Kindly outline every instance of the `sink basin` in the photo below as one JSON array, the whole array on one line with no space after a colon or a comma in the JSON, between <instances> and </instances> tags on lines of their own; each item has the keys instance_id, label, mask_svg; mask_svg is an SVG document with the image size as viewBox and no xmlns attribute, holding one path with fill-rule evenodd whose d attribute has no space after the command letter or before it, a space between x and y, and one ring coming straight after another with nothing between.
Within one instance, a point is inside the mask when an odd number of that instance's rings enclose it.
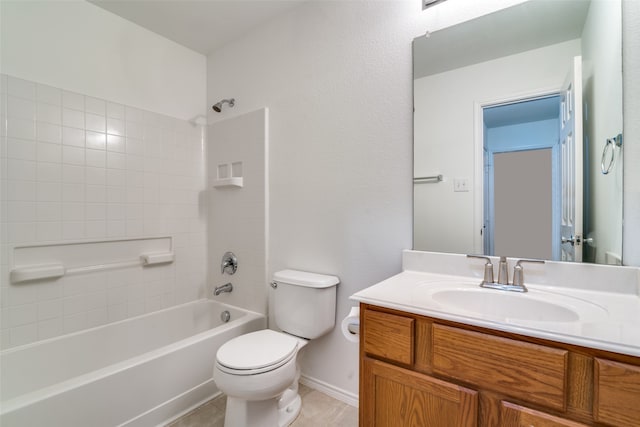
<instances>
[{"instance_id":1,"label":"sink basin","mask_svg":"<svg viewBox=\"0 0 640 427\"><path fill-rule=\"evenodd\" d=\"M495 291L483 289L455 289L449 290L436 291L432 295L433 300L442 305L475 313L509 319L514 319L538 321L573 322L580 319L579 313L572 308L526 295L509 293L505 291Z\"/></svg>"},{"instance_id":2,"label":"sink basin","mask_svg":"<svg viewBox=\"0 0 640 427\"><path fill-rule=\"evenodd\" d=\"M544 324L552 322L569 324L575 322L588 320L597 321L606 317L607 313L606 309L589 301L563 293L529 288L529 292L522 293L482 288L476 283L448 281L432 281L423 283L417 286L410 292L412 303L417 306L428 307L444 312L511 323Z\"/></svg>"}]
</instances>

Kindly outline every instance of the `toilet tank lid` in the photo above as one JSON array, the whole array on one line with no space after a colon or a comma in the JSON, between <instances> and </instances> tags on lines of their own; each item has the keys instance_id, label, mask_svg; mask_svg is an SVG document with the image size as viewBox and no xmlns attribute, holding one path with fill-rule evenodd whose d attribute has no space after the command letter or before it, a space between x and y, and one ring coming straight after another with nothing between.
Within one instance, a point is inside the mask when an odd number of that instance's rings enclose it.
<instances>
[{"instance_id":1,"label":"toilet tank lid","mask_svg":"<svg viewBox=\"0 0 640 427\"><path fill-rule=\"evenodd\" d=\"M317 288L326 288L336 286L341 280L336 276L286 269L288 270L282 270L274 273L273 280L277 282L301 286Z\"/></svg>"}]
</instances>

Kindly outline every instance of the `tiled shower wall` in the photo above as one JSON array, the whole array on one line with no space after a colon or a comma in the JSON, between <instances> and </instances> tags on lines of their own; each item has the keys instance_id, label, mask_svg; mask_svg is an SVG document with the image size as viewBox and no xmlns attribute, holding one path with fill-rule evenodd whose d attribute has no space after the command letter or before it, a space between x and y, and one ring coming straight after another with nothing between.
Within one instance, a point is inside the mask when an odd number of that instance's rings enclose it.
<instances>
[{"instance_id":1,"label":"tiled shower wall","mask_svg":"<svg viewBox=\"0 0 640 427\"><path fill-rule=\"evenodd\" d=\"M162 115L5 75L0 75L1 209L1 242L0 348L4 349L100 325L178 304L204 296L206 277L206 232L205 163L202 126ZM175 263L153 268L133 267L65 277L53 280L12 284L9 280L13 249L17 246L86 241L118 240L155 236L171 236L176 257Z\"/></svg>"}]
</instances>

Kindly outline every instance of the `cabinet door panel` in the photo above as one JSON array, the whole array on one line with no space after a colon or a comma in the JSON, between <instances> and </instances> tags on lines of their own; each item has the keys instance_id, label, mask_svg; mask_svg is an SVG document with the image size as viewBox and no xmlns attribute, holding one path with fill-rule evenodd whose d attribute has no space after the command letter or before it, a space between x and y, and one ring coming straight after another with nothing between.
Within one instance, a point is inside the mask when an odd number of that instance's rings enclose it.
<instances>
[{"instance_id":1,"label":"cabinet door panel","mask_svg":"<svg viewBox=\"0 0 640 427\"><path fill-rule=\"evenodd\" d=\"M503 401L501 407L501 426L504 427L587 427L586 425L538 411Z\"/></svg>"},{"instance_id":2,"label":"cabinet door panel","mask_svg":"<svg viewBox=\"0 0 640 427\"><path fill-rule=\"evenodd\" d=\"M456 385L372 359L364 358L364 399L361 399L360 426L395 427L399 426L408 427L477 427L478 398L476 392Z\"/></svg>"},{"instance_id":3,"label":"cabinet door panel","mask_svg":"<svg viewBox=\"0 0 640 427\"><path fill-rule=\"evenodd\" d=\"M635 427L640 426L640 367L601 359L595 359L595 385L594 408L594 417L596 421L622 427Z\"/></svg>"},{"instance_id":4,"label":"cabinet door panel","mask_svg":"<svg viewBox=\"0 0 640 427\"><path fill-rule=\"evenodd\" d=\"M433 369L436 373L530 402L536 403L564 411L566 407L567 362L569 351L518 341L477 332L473 332L441 325L433 325Z\"/></svg>"}]
</instances>

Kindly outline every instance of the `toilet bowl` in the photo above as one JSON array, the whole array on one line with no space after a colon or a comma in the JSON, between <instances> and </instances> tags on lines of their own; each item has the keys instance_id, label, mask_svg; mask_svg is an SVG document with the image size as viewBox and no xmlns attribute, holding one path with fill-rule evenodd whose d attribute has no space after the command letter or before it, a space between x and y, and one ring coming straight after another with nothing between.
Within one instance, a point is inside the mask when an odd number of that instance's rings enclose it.
<instances>
[{"instance_id":1,"label":"toilet bowl","mask_svg":"<svg viewBox=\"0 0 640 427\"><path fill-rule=\"evenodd\" d=\"M301 409L301 399L298 393L299 369L296 362L298 353L310 340L325 334L335 326L335 308L337 277L292 270L284 270L274 274L274 279L271 284L274 294L273 303L275 322L284 332L267 329L250 333L234 338L222 345L217 352L213 378L219 389L227 395L227 404L225 414L225 427L286 427L294 421Z\"/></svg>"},{"instance_id":2,"label":"toilet bowl","mask_svg":"<svg viewBox=\"0 0 640 427\"><path fill-rule=\"evenodd\" d=\"M283 427L290 424L300 412L301 402L297 389L299 370L296 363L298 351L307 344L306 340L283 333L267 329L240 336L231 340L223 345L218 352L214 372L214 380L218 386L227 396L227 408L225 416L225 425L232 426L260 427L275 426Z\"/></svg>"}]
</instances>

